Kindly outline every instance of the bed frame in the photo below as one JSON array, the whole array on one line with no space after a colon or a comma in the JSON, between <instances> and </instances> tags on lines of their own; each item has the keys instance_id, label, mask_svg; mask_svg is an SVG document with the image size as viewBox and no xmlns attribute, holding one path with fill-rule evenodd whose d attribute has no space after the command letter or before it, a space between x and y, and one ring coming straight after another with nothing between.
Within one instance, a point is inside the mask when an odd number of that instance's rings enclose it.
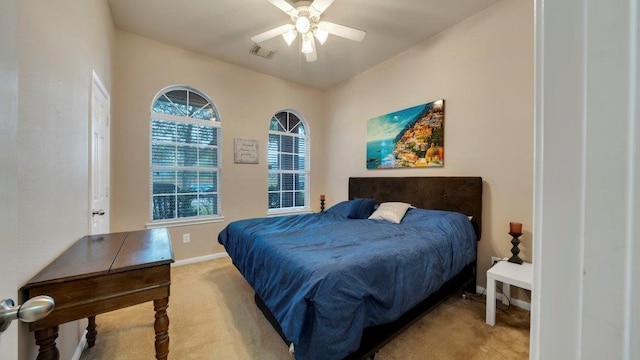
<instances>
[{"instance_id":1,"label":"bed frame","mask_svg":"<svg viewBox=\"0 0 640 360\"><path fill-rule=\"evenodd\" d=\"M416 207L428 209L456 211L472 217L471 221L474 227L478 241L480 240L482 219L482 177L351 177L349 181L349 199L360 198L375 198L378 203L392 201L400 201L409 203ZM360 348L349 355L346 359L351 360L369 358L373 359L377 351L399 334L418 320L436 305L455 292L464 288L471 293L475 293L476 285L476 261L468 266L434 293L396 320L390 323L374 326L364 329ZM286 343L289 344L275 318L259 296L255 295L255 302L268 320Z\"/></svg>"}]
</instances>

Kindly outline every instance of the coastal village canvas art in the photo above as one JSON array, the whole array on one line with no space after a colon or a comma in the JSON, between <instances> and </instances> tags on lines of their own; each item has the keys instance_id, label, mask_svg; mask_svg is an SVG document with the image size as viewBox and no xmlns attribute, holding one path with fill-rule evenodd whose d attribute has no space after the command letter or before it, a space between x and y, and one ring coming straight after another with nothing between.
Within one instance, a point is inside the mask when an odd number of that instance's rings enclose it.
<instances>
[{"instance_id":1,"label":"coastal village canvas art","mask_svg":"<svg viewBox=\"0 0 640 360\"><path fill-rule=\"evenodd\" d=\"M444 99L412 107L370 119L367 124L367 146L366 163L367 169L379 169L425 167L444 167Z\"/></svg>"}]
</instances>

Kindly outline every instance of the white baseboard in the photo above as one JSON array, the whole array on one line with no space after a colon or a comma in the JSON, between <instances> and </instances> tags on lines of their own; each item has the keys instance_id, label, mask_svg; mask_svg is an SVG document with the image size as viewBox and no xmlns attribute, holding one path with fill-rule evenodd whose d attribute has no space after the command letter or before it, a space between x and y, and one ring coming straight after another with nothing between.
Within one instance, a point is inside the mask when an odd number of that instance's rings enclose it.
<instances>
[{"instance_id":1,"label":"white baseboard","mask_svg":"<svg viewBox=\"0 0 640 360\"><path fill-rule=\"evenodd\" d=\"M531 306L530 302L527 302L523 300L511 298L510 300L510 304L519 308L529 311L531 310ZM479 294L486 294L485 288L478 286L476 286L476 293ZM504 296L502 293L498 293L498 291L496 291L496 299L503 302L504 304Z\"/></svg>"},{"instance_id":2,"label":"white baseboard","mask_svg":"<svg viewBox=\"0 0 640 360\"><path fill-rule=\"evenodd\" d=\"M87 345L86 334L87 336L87 331L85 330L82 335L79 343L71 359L72 360L79 360L84 349L85 349Z\"/></svg>"},{"instance_id":3,"label":"white baseboard","mask_svg":"<svg viewBox=\"0 0 640 360\"><path fill-rule=\"evenodd\" d=\"M217 253L203 256L179 260L173 263L172 266L179 266L191 264L220 258L227 257L229 255L225 252L220 252L222 253Z\"/></svg>"}]
</instances>

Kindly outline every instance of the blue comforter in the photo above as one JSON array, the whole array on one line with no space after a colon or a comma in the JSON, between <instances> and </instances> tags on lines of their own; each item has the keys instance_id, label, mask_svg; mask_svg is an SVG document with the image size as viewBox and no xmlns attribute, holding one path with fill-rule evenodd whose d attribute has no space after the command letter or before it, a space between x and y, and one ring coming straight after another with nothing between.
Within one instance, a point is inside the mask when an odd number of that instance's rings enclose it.
<instances>
[{"instance_id":1,"label":"blue comforter","mask_svg":"<svg viewBox=\"0 0 640 360\"><path fill-rule=\"evenodd\" d=\"M296 359L341 359L359 348L362 328L392 321L435 291L443 284L476 259L476 239L473 228L465 215L451 212L417 209L409 209L400 225L381 220L347 219L349 202L343 202L323 213L242 220L230 223L218 236L218 241L224 246L235 265L275 316L288 340L294 343Z\"/></svg>"}]
</instances>

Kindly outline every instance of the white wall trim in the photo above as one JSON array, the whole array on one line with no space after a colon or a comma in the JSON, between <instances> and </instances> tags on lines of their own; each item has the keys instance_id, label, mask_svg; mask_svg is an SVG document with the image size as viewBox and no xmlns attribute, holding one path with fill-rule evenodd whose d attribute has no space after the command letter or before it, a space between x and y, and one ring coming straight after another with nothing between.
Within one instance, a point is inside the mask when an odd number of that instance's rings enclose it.
<instances>
[{"instance_id":1,"label":"white wall trim","mask_svg":"<svg viewBox=\"0 0 640 360\"><path fill-rule=\"evenodd\" d=\"M225 252L221 252L219 253L211 254L203 256L191 258L180 260L177 261L172 264L172 267L180 266L197 263L205 261L217 259L226 257L230 256Z\"/></svg>"},{"instance_id":2,"label":"white wall trim","mask_svg":"<svg viewBox=\"0 0 640 360\"><path fill-rule=\"evenodd\" d=\"M639 226L636 221L640 207L640 196L638 182L640 171L640 159L632 154L638 154L640 149L640 128L638 124L640 120L640 103L638 99L640 92L640 36L638 36L640 28L640 1L630 1L630 10L629 69L630 81L628 99L629 97L629 128L628 143L629 143L627 192L629 199L627 206L626 252L625 285L626 290L624 302L626 317L624 322L623 349L623 359L637 359L640 355L640 347L637 342L640 316L636 306L640 292L638 284L638 276L640 269L636 260L640 251L637 244Z\"/></svg>"},{"instance_id":3,"label":"white wall trim","mask_svg":"<svg viewBox=\"0 0 640 360\"><path fill-rule=\"evenodd\" d=\"M168 227L172 227L187 226L205 224L223 222L225 217L221 215L216 215L209 217L197 217L184 219L164 220L160 220L153 222L148 223L145 225L146 229L150 229Z\"/></svg>"},{"instance_id":4,"label":"white wall trim","mask_svg":"<svg viewBox=\"0 0 640 360\"><path fill-rule=\"evenodd\" d=\"M71 359L72 360L79 360L81 356L82 353L87 346L87 341L86 339L87 331L85 330L82 335L79 343Z\"/></svg>"}]
</instances>

